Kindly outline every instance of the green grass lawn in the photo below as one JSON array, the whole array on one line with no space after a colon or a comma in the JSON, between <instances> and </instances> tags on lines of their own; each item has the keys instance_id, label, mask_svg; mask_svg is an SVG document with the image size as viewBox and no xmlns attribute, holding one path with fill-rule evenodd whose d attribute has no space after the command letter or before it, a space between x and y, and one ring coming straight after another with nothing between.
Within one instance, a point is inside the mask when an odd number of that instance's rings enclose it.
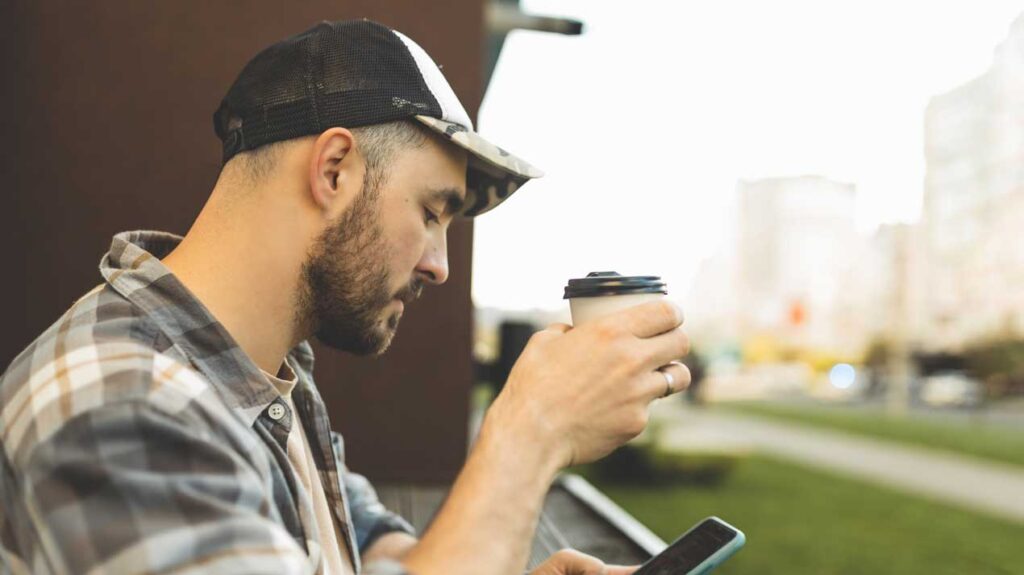
<instances>
[{"instance_id":1,"label":"green grass lawn","mask_svg":"<svg viewBox=\"0 0 1024 575\"><path fill-rule=\"evenodd\" d=\"M725 575L801 575L914 574L947 575L1024 574L1024 526L1006 522L822 472L755 455L741 465L724 483L716 487L686 485L653 487L614 485L595 481L596 486L666 541L672 541L682 532L706 516L717 515L747 533L747 545L715 572Z\"/></svg>"},{"instance_id":2,"label":"green grass lawn","mask_svg":"<svg viewBox=\"0 0 1024 575\"><path fill-rule=\"evenodd\" d=\"M1014 431L1004 427L982 421L956 420L946 421L935 419L910 416L890 416L880 412L840 407L758 402L719 404L712 409L728 409L779 420L812 425L931 448L935 448L999 462L1024 465L1024 431Z\"/></svg>"}]
</instances>

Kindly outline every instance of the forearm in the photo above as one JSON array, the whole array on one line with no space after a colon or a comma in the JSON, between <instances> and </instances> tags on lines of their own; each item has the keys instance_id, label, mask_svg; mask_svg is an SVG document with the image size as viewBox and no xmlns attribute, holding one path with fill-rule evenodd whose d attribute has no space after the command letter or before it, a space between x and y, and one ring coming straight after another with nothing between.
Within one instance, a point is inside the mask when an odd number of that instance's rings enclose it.
<instances>
[{"instance_id":1,"label":"forearm","mask_svg":"<svg viewBox=\"0 0 1024 575\"><path fill-rule=\"evenodd\" d=\"M500 428L488 417L475 446L441 510L419 543L402 561L414 575L452 574L491 575L521 573L525 569L533 535L545 495L560 466L557 458L541 443L521 434L515 434Z\"/></svg>"}]
</instances>

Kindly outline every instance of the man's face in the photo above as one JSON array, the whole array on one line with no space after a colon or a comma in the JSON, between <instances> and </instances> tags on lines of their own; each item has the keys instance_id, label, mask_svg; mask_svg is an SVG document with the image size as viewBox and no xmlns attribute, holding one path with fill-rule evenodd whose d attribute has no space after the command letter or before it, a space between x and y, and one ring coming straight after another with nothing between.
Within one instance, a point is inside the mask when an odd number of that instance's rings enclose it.
<instances>
[{"instance_id":1,"label":"man's face","mask_svg":"<svg viewBox=\"0 0 1024 575\"><path fill-rule=\"evenodd\" d=\"M398 150L382 175L367 172L360 194L350 207L320 235L303 268L306 298L301 305L311 317L316 336L327 345L362 355L381 354L387 349L394 335L405 306L419 297L424 283L442 284L448 277L446 235L456 203L465 197L466 158L464 153L431 137L423 147Z\"/></svg>"}]
</instances>

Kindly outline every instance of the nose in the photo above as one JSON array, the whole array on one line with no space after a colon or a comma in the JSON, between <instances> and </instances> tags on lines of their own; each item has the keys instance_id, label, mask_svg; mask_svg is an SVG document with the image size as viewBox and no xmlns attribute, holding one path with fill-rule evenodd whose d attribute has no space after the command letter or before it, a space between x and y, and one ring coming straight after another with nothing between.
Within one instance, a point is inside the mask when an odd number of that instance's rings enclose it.
<instances>
[{"instance_id":1,"label":"nose","mask_svg":"<svg viewBox=\"0 0 1024 575\"><path fill-rule=\"evenodd\" d=\"M440 285L447 281L449 272L447 254L446 234L440 232L438 239L428 244L416 268L416 272L422 277L424 281L434 285Z\"/></svg>"}]
</instances>

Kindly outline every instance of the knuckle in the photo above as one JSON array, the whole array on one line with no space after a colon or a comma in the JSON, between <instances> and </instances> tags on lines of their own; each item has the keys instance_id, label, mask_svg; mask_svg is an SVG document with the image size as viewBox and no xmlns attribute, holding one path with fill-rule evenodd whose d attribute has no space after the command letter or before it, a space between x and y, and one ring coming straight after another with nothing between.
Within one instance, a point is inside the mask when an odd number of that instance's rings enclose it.
<instances>
[{"instance_id":1,"label":"knuckle","mask_svg":"<svg viewBox=\"0 0 1024 575\"><path fill-rule=\"evenodd\" d=\"M596 337L601 341L610 342L615 340L621 335L621 327L615 323L608 321L599 321L594 324L593 331Z\"/></svg>"},{"instance_id":2,"label":"knuckle","mask_svg":"<svg viewBox=\"0 0 1024 575\"><path fill-rule=\"evenodd\" d=\"M647 355L642 350L634 348L625 348L621 353L620 363L630 372L642 370L648 361Z\"/></svg>"}]
</instances>

